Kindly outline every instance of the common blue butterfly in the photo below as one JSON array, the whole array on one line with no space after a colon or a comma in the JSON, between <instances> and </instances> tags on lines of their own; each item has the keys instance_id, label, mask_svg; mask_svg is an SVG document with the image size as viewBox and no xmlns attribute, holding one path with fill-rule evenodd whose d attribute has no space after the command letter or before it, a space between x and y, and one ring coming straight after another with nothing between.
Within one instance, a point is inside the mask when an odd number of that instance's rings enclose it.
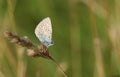
<instances>
[{"instance_id":1,"label":"common blue butterfly","mask_svg":"<svg viewBox=\"0 0 120 77\"><path fill-rule=\"evenodd\" d=\"M51 46L52 44L53 46L52 35L52 26L51 21L49 17L48 17L44 19L37 25L37 27L35 29L35 34L37 37L41 42L41 43L47 47Z\"/></svg>"}]
</instances>

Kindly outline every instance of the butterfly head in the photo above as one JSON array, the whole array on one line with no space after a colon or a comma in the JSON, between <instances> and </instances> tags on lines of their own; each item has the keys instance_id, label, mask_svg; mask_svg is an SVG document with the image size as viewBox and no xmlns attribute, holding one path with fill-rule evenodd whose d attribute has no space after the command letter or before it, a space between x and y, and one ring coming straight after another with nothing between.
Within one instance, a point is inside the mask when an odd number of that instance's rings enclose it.
<instances>
[{"instance_id":1,"label":"butterfly head","mask_svg":"<svg viewBox=\"0 0 120 77\"><path fill-rule=\"evenodd\" d=\"M53 41L47 42L49 41L43 41L45 42L41 43L47 47L54 45L54 42Z\"/></svg>"}]
</instances>

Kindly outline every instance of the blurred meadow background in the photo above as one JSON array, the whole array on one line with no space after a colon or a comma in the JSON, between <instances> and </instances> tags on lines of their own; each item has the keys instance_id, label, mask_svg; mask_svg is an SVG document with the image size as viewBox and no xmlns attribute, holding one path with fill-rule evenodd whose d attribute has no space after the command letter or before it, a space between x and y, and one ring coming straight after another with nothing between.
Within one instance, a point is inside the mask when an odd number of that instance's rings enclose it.
<instances>
[{"instance_id":1,"label":"blurred meadow background","mask_svg":"<svg viewBox=\"0 0 120 77\"><path fill-rule=\"evenodd\" d=\"M40 42L34 33L34 30L38 23L43 19L47 17L50 17L51 19L53 31L53 35L54 45L49 48L50 53L61 66L69 77L120 77L120 22L120 0L0 0L0 77L64 77L55 64L51 61L41 58L33 58L26 55L26 49L12 43L10 43L10 41L4 37L3 32L7 30L12 32L22 37L26 36L36 45L40 44Z\"/></svg>"}]
</instances>

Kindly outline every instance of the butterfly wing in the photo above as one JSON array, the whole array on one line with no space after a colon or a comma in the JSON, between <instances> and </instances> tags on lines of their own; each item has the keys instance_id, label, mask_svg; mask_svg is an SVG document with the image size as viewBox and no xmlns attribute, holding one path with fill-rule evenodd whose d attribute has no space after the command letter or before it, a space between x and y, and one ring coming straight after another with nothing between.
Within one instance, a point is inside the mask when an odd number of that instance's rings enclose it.
<instances>
[{"instance_id":1,"label":"butterfly wing","mask_svg":"<svg viewBox=\"0 0 120 77\"><path fill-rule=\"evenodd\" d=\"M35 30L35 34L41 42L43 44L47 47L48 47L52 45L53 45L52 36L52 28L51 21L49 17L48 17L44 19L37 25L37 26Z\"/></svg>"}]
</instances>

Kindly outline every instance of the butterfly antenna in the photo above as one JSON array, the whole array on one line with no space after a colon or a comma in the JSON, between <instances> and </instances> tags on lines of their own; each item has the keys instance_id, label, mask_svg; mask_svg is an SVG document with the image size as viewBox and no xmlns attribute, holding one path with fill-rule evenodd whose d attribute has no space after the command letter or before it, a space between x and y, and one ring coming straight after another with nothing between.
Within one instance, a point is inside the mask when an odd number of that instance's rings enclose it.
<instances>
[{"instance_id":1,"label":"butterfly antenna","mask_svg":"<svg viewBox=\"0 0 120 77\"><path fill-rule=\"evenodd\" d=\"M52 60L58 68L63 74L65 77L67 77L67 75L60 65L56 62L56 60L51 57L50 56L50 60Z\"/></svg>"}]
</instances>

